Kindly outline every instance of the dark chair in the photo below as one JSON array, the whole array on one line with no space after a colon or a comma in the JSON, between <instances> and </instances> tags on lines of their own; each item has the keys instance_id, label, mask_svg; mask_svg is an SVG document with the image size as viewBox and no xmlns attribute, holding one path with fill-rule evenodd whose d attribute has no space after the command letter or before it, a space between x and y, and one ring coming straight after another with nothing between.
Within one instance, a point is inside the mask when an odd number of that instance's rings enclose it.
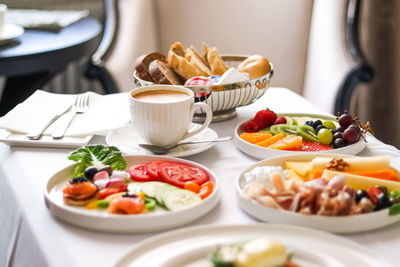
<instances>
[{"instance_id":1,"label":"dark chair","mask_svg":"<svg viewBox=\"0 0 400 267\"><path fill-rule=\"evenodd\" d=\"M83 73L88 79L100 81L105 93L110 94L119 92L117 85L108 70L105 68L104 61L109 54L113 46L117 36L118 32L118 13L117 0L104 0L104 18L103 33L101 41L97 50L83 67Z\"/></svg>"}]
</instances>

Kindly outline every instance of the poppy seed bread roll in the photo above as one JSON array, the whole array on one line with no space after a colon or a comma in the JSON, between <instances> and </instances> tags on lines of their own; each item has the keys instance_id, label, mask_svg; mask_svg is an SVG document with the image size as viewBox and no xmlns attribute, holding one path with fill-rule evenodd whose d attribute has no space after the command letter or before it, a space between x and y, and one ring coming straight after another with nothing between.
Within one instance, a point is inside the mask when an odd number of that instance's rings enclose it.
<instances>
[{"instance_id":1,"label":"poppy seed bread roll","mask_svg":"<svg viewBox=\"0 0 400 267\"><path fill-rule=\"evenodd\" d=\"M150 63L149 67L149 71L151 76L155 83L160 84L182 85L183 83L182 79L176 74L173 70L166 62L159 60L155 60Z\"/></svg>"},{"instance_id":2,"label":"poppy seed bread roll","mask_svg":"<svg viewBox=\"0 0 400 267\"><path fill-rule=\"evenodd\" d=\"M154 82L149 71L149 66L152 61L156 60L160 60L165 61L166 57L162 54L158 52L151 52L151 53L144 55L140 56L136 61L136 63L135 68L139 77L140 78L147 81Z\"/></svg>"}]
</instances>

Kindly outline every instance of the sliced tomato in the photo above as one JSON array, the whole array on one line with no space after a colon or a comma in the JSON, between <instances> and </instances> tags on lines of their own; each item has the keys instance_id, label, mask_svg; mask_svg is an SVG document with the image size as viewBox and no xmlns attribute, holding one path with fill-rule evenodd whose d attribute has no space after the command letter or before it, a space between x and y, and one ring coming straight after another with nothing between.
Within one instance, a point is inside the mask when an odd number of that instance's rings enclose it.
<instances>
[{"instance_id":1,"label":"sliced tomato","mask_svg":"<svg viewBox=\"0 0 400 267\"><path fill-rule=\"evenodd\" d=\"M209 180L209 175L201 168L186 164L182 163L172 162L167 162L167 163L160 165L159 172L161 179L165 182L183 188L186 182L191 181L195 182L198 184L203 184Z\"/></svg>"},{"instance_id":2,"label":"sliced tomato","mask_svg":"<svg viewBox=\"0 0 400 267\"><path fill-rule=\"evenodd\" d=\"M159 173L159 168L161 164L167 163L167 161L164 161L160 160L158 161L151 161L146 164L146 168L148 175L152 177L152 178L157 180L161 180Z\"/></svg>"},{"instance_id":3,"label":"sliced tomato","mask_svg":"<svg viewBox=\"0 0 400 267\"><path fill-rule=\"evenodd\" d=\"M98 195L98 199L103 199L110 195L122 192L125 192L127 189L127 184L124 185L119 187L115 187L105 188L99 191Z\"/></svg>"},{"instance_id":4,"label":"sliced tomato","mask_svg":"<svg viewBox=\"0 0 400 267\"><path fill-rule=\"evenodd\" d=\"M372 187L367 190L368 196L373 205L376 205L377 203L378 196L383 192L377 188L373 187Z\"/></svg>"},{"instance_id":5,"label":"sliced tomato","mask_svg":"<svg viewBox=\"0 0 400 267\"><path fill-rule=\"evenodd\" d=\"M127 168L127 172L130 174L131 180L142 182L151 181L154 179L148 174L146 167L146 164L136 164Z\"/></svg>"},{"instance_id":6,"label":"sliced tomato","mask_svg":"<svg viewBox=\"0 0 400 267\"><path fill-rule=\"evenodd\" d=\"M198 194L201 199L205 199L207 197L213 192L214 186L210 181L207 182L201 185L200 190Z\"/></svg>"}]
</instances>

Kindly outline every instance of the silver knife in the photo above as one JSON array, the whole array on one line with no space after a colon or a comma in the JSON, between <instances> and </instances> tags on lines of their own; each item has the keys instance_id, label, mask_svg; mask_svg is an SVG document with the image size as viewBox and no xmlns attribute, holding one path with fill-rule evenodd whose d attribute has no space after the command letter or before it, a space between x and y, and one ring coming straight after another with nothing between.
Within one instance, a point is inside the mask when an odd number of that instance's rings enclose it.
<instances>
[{"instance_id":1,"label":"silver knife","mask_svg":"<svg viewBox=\"0 0 400 267\"><path fill-rule=\"evenodd\" d=\"M39 140L42 135L47 128L60 117L70 109L74 102L70 105L65 109L63 109L58 112L53 116L51 120L44 125L41 125L36 128L30 132L28 133L26 137L31 140Z\"/></svg>"}]
</instances>

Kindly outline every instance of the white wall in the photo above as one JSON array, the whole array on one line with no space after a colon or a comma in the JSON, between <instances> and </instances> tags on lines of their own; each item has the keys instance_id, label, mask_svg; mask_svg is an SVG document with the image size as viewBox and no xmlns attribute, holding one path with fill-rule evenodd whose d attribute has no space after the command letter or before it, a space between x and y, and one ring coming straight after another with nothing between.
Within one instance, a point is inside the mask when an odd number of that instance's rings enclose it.
<instances>
[{"instance_id":1,"label":"white wall","mask_svg":"<svg viewBox=\"0 0 400 267\"><path fill-rule=\"evenodd\" d=\"M289 88L297 92L302 92L310 22L313 0L298 1L288 0L189 0L154 0L156 15L150 11L152 1L146 0L120 0L123 7L122 15L128 26L121 25L121 32L123 36L119 42L125 42L116 47L115 57L110 59L112 64L107 63L111 70L113 75L117 75L119 85L125 91L130 89L132 85L132 76L134 61L139 55L145 52L150 52L159 46L161 52L166 53L173 42L180 41L186 46L193 44L200 50L203 41L212 46L216 46L222 54L260 54L269 58L274 65L275 71L271 86L280 86ZM158 46L151 39L152 35L156 39ZM154 26L156 26L156 32L154 36Z\"/></svg>"}]
</instances>

